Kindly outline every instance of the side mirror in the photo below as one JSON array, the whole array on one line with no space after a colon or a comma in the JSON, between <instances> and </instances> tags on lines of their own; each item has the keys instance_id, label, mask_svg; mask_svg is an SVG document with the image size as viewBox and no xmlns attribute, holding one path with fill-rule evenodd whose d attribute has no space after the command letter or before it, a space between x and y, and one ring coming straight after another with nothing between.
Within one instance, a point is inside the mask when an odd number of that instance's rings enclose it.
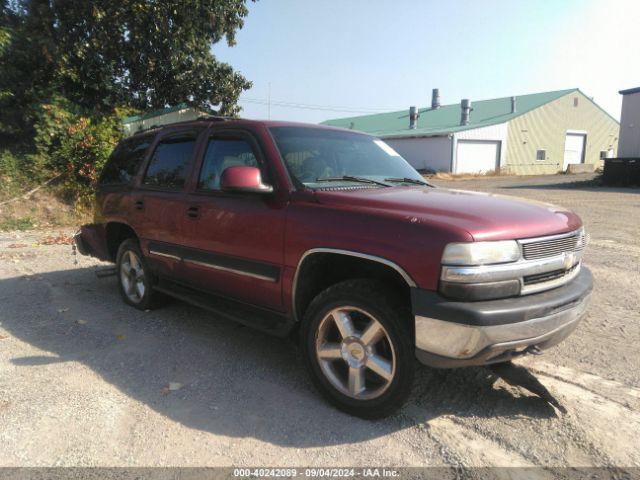
<instances>
[{"instance_id":1,"label":"side mirror","mask_svg":"<svg viewBox=\"0 0 640 480\"><path fill-rule=\"evenodd\" d=\"M220 186L221 190L227 192L263 193L269 193L273 191L273 187L262 183L261 174L259 168L248 166L233 166L225 169L221 175Z\"/></svg>"}]
</instances>

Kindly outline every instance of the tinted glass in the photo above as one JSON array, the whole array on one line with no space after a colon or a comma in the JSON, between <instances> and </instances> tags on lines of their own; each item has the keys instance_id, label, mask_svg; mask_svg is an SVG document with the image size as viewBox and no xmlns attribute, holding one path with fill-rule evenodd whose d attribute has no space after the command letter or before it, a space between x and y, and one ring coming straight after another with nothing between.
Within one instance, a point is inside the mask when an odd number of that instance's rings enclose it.
<instances>
[{"instance_id":1,"label":"tinted glass","mask_svg":"<svg viewBox=\"0 0 640 480\"><path fill-rule=\"evenodd\" d=\"M214 190L219 189L220 182L220 178L224 170L232 166L249 166L258 167L258 162L251 147L250 143L242 139L210 139L206 151L198 183L198 188L205 190Z\"/></svg>"},{"instance_id":2,"label":"tinted glass","mask_svg":"<svg viewBox=\"0 0 640 480\"><path fill-rule=\"evenodd\" d=\"M195 143L195 138L182 136L166 139L161 141L156 148L150 161L143 183L146 185L174 189L180 189L184 186L192 159L193 150Z\"/></svg>"},{"instance_id":3,"label":"tinted glass","mask_svg":"<svg viewBox=\"0 0 640 480\"><path fill-rule=\"evenodd\" d=\"M153 137L147 137L134 140L125 141L116 148L105 166L99 182L102 185L117 185L128 184L137 173L141 163L144 158L147 149L151 143Z\"/></svg>"},{"instance_id":4,"label":"tinted glass","mask_svg":"<svg viewBox=\"0 0 640 480\"><path fill-rule=\"evenodd\" d=\"M394 150L381 140L362 134L317 128L303 127L274 127L270 129L282 157L291 175L299 182L310 188L320 188L327 187L327 182L317 182L321 179L347 176L360 177L385 183L386 179L412 179L418 181L424 181L418 172ZM347 180L336 180L335 183L354 184Z\"/></svg>"}]
</instances>

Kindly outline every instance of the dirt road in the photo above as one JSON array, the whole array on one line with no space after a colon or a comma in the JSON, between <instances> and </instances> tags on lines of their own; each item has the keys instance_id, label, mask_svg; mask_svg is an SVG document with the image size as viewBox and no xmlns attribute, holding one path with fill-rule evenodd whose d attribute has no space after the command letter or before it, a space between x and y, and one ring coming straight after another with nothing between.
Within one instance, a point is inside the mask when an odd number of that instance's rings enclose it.
<instances>
[{"instance_id":1,"label":"dirt road","mask_svg":"<svg viewBox=\"0 0 640 480\"><path fill-rule=\"evenodd\" d=\"M113 277L98 279L94 273L98 263L83 257L75 264L68 245L36 245L48 232L21 234L0 232L0 466L212 466L216 465L417 466L532 466L640 466L640 240L640 191L589 187L588 177L556 177L434 181L448 187L480 190L545 200L570 207L582 216L592 237L585 261L596 278L596 291L587 317L571 338L543 356L522 359L568 410L563 416L541 400L494 378L484 367L442 372L421 367L410 403L400 413L384 421L370 422L352 418L327 406L314 391L298 361L295 349L288 343L214 317L199 309L177 302L152 312L138 312L121 302Z\"/></svg>"}]
</instances>

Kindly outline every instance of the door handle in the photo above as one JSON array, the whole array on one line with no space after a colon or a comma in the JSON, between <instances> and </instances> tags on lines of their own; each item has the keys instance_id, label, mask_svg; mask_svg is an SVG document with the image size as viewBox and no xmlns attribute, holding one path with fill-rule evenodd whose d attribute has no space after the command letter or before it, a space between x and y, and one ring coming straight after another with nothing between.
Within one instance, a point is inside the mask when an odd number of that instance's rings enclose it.
<instances>
[{"instance_id":1,"label":"door handle","mask_svg":"<svg viewBox=\"0 0 640 480\"><path fill-rule=\"evenodd\" d=\"M186 213L188 217L193 218L195 218L194 219L199 217L199 207L197 206L192 206L188 208Z\"/></svg>"},{"instance_id":2,"label":"door handle","mask_svg":"<svg viewBox=\"0 0 640 480\"><path fill-rule=\"evenodd\" d=\"M134 204L135 209L139 210L143 210L144 208L144 202L141 200L136 200Z\"/></svg>"}]
</instances>

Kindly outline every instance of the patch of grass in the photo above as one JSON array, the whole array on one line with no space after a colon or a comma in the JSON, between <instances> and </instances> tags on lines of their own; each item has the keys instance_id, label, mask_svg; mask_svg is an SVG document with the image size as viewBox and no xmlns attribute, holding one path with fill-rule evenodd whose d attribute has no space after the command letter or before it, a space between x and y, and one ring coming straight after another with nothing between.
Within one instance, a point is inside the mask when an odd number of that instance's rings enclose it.
<instances>
[{"instance_id":1,"label":"patch of grass","mask_svg":"<svg viewBox=\"0 0 640 480\"><path fill-rule=\"evenodd\" d=\"M38 226L37 221L32 217L26 216L28 217L12 218L5 218L0 221L0 231L4 231L17 230L23 231L32 229Z\"/></svg>"}]
</instances>

